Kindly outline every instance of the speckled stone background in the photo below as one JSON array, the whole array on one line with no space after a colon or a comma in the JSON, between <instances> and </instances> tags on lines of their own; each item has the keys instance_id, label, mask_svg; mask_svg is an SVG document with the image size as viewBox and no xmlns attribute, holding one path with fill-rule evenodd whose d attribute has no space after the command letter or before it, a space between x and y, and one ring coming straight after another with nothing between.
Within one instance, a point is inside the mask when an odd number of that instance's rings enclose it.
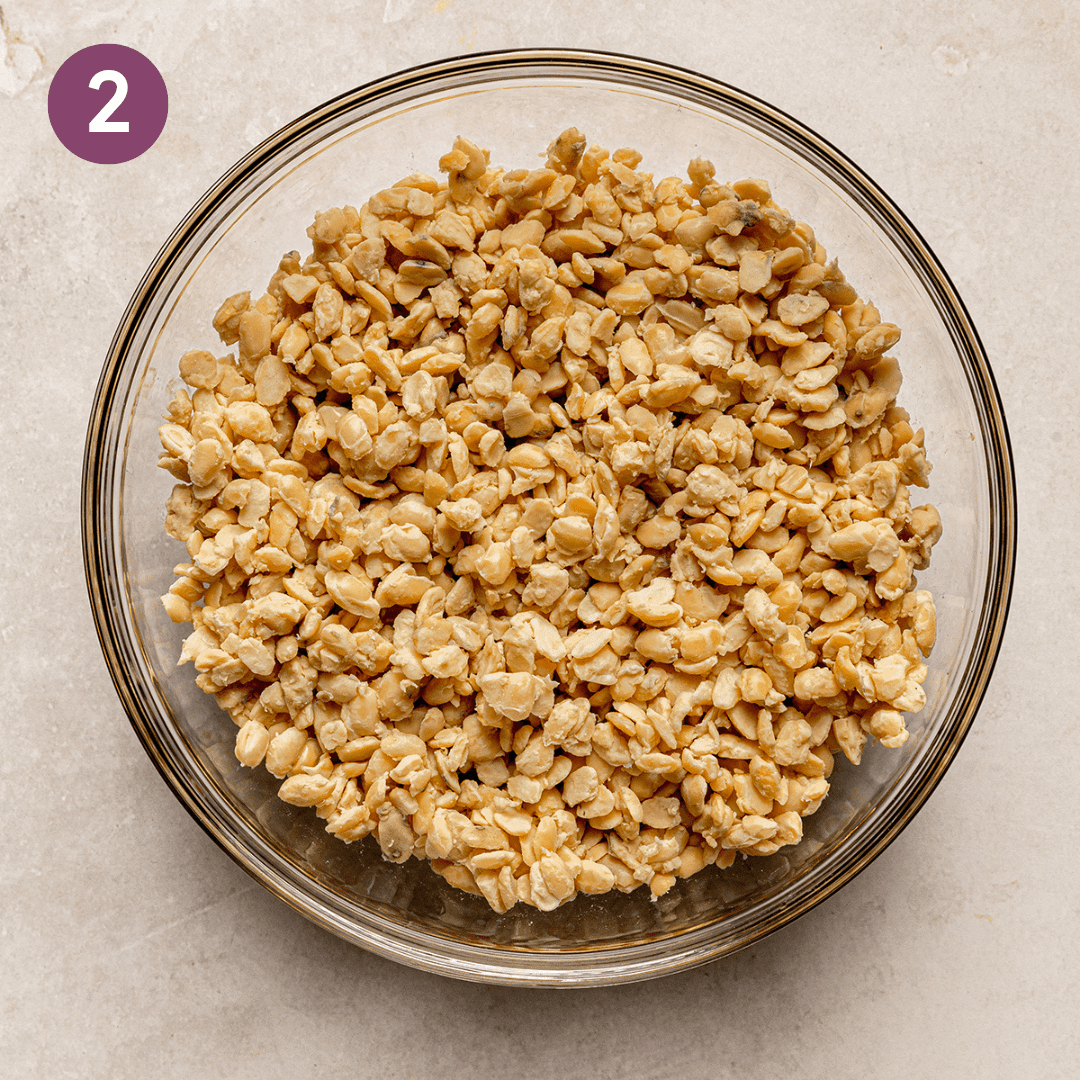
<instances>
[{"instance_id":1,"label":"speckled stone background","mask_svg":"<svg viewBox=\"0 0 1080 1080\"><path fill-rule=\"evenodd\" d=\"M1080 8L1066 0L973 0L965 5L831 0L803 4L686 0L676 3L471 0L272 0L5 0L0 48L0 528L0 1077L113 1077L475 1076L479 1078L778 1077L1061 1078L1076 1074L1080 1042L1077 774L1080 770L1080 555L1077 331L1080 267ZM569 45L634 53L695 68L762 97L807 123L860 163L907 212L951 273L984 338L1011 425L1020 501L1020 546L1011 622L984 708L950 771L911 827L856 881L796 923L730 959L655 983L588 992L506 991L428 977L350 947L309 924L248 879L190 819L153 770L122 713L99 653L83 584L78 509L82 439L98 373L115 325L146 264L193 201L239 156L291 117L352 86L418 62L478 49ZM130 44L155 61L169 86L171 114L159 143L128 165L92 166L64 151L47 124L49 80L72 52L99 41Z\"/></svg>"}]
</instances>

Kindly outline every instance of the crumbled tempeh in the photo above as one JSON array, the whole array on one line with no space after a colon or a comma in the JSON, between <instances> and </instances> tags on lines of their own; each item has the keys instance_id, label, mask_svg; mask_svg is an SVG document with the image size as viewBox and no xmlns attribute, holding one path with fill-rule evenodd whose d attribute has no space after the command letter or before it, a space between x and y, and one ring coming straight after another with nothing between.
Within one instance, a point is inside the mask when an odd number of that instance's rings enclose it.
<instances>
[{"instance_id":1,"label":"crumbled tempeh","mask_svg":"<svg viewBox=\"0 0 1080 1080\"><path fill-rule=\"evenodd\" d=\"M366 201L315 215L311 255L285 254L263 297L237 292L212 319L229 356L194 349L179 359L184 382L161 427L162 466L179 481L167 503L166 531L188 550L163 605L170 619L193 624L180 657L237 724L236 757L281 779L281 799L314 811L347 843L374 833L389 861L425 856L446 879L504 911L520 901L547 911L576 896L648 886L655 897L702 868L800 842L803 819L822 803L837 752L858 764L868 737L895 748L908 738L903 713L919 710L937 623L932 596L914 583L943 527L934 506L911 507L909 488L928 482L923 437L899 406L898 329L857 296L808 226L778 207L764 180L719 184L711 162L692 160L687 183L638 171L638 152L601 150L572 128L551 143L544 168L506 171L462 137L440 161L446 182L415 173Z\"/></svg>"}]
</instances>

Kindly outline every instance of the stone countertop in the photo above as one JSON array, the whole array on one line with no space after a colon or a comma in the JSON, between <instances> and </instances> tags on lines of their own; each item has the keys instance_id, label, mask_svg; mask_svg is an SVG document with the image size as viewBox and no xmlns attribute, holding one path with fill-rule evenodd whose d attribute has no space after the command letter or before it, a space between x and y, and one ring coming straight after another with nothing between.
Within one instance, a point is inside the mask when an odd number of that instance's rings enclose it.
<instances>
[{"instance_id":1,"label":"stone countertop","mask_svg":"<svg viewBox=\"0 0 1080 1080\"><path fill-rule=\"evenodd\" d=\"M496 0L356 0L316 5L285 0L152 0L148 4L7 0L0 56L0 656L5 693L0 788L5 840L0 858L0 1075L15 1077L290 1077L342 1070L361 1077L424 1077L466 1068L478 1080L490 1077L844 1077L1057 1078L1071 1074L1078 1056L1077 776L1080 771L1080 634L1078 381L1073 339L1080 275L1080 17L1068 0L976 0L963 6L823 0L790 14L756 0L519 4ZM645 55L724 79L796 116L858 162L904 209L951 274L982 335L1011 425L1019 495L1020 552L1010 626L980 715L948 774L910 827L854 882L794 924L729 959L662 981L590 992L514 991L443 981L351 948L306 922L244 875L182 809L156 773L127 724L101 658L83 586L78 504L82 440L98 374L115 326L146 265L192 202L238 157L289 119L354 85L413 64L468 51L563 44ZM171 94L169 124L153 149L125 166L91 166L64 150L45 115L49 82L66 56L99 41L132 45L158 64Z\"/></svg>"}]
</instances>

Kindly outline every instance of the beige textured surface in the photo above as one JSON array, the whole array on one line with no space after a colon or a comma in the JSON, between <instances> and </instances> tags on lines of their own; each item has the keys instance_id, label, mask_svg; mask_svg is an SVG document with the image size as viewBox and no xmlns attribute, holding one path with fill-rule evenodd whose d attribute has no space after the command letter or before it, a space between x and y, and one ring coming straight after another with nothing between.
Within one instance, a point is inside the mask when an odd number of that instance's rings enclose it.
<instances>
[{"instance_id":1,"label":"beige textured surface","mask_svg":"<svg viewBox=\"0 0 1080 1080\"><path fill-rule=\"evenodd\" d=\"M199 0L63 4L52 0L8 0L0 57L0 629L3 753L0 757L0 1077L292 1077L344 1069L360 1077L424 1077L464 1069L477 1077L614 1077L1067 1077L1078 1059L1078 775L1080 635L1078 379L1073 338L1080 274L1080 18L1069 0L931 5L919 1L819 0L781 18L781 4L694 0L581 5L569 0L358 0L325 4ZM566 44L628 52L693 67L757 94L807 123L860 163L907 212L951 273L983 335L1011 426L1019 487L1021 543L1011 624L983 710L951 770L912 826L856 881L800 921L740 954L696 972L623 989L565 993L480 988L419 974L354 949L316 929L250 881L196 826L157 777L121 711L98 650L82 582L78 505L82 436L101 362L118 318L145 265L194 199L240 155L286 120L353 85L415 63L474 49ZM66 153L47 126L46 91L59 63L81 47L108 40L135 46L157 63L170 90L171 118L157 146L129 165L91 166Z\"/></svg>"}]
</instances>

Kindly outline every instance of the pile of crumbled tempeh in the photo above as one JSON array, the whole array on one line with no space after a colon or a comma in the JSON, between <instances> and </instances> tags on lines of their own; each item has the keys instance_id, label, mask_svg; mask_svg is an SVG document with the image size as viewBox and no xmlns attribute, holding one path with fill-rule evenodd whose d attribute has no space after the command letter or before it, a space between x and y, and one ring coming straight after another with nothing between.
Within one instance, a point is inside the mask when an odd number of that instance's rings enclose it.
<instances>
[{"instance_id":1,"label":"pile of crumbled tempeh","mask_svg":"<svg viewBox=\"0 0 1080 1080\"><path fill-rule=\"evenodd\" d=\"M857 763L868 733L893 748L907 739L902 712L918 710L936 623L932 598L913 584L942 528L933 506L911 507L907 485L926 486L923 440L894 401L902 380L889 350L901 333L859 298L809 229L778 207L761 179L720 185L709 162L691 161L688 182L638 172L639 153L592 148L574 128L552 143L544 169L503 171L463 138L439 161L449 183L415 174L355 207L316 214L311 256L286 255L261 299L238 293L221 306L213 325L237 356L190 351L179 362L184 381L162 428L163 464L177 479L165 527L190 553L163 605L173 621L194 623L181 655L238 726L237 758L283 779L280 798L315 811L346 842L375 832L387 858L426 857L447 880L503 910L520 901L548 910L576 895L649 885L656 896L704 866L793 844L825 795L836 749Z\"/></svg>"}]
</instances>

